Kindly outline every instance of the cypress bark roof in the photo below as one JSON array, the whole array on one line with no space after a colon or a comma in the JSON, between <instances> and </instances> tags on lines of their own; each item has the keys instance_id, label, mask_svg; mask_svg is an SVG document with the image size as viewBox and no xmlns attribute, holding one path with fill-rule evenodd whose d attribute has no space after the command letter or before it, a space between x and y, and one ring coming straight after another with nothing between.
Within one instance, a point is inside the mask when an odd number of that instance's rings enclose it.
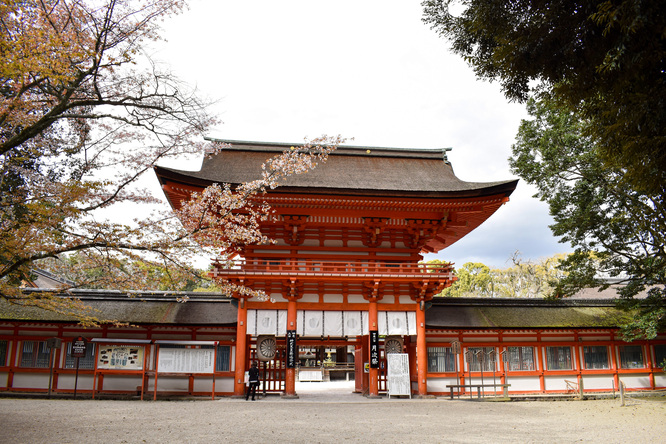
<instances>
[{"instance_id":1,"label":"cypress bark roof","mask_svg":"<svg viewBox=\"0 0 666 444\"><path fill-rule=\"evenodd\" d=\"M513 180L483 183L462 181L456 177L446 157L447 149L411 149L341 146L330 155L327 162L319 165L312 171L286 178L279 188L279 192L313 192L324 194L338 193L356 195L377 195L433 197L470 197L503 194L507 196L515 189L518 180ZM204 159L200 171L186 171L156 166L156 173L163 185L168 180L192 185L205 186L215 182L235 185L261 178L261 165L269 158L279 154L294 144L215 140L231 144L230 148L224 148L217 154Z\"/></svg>"},{"instance_id":2,"label":"cypress bark roof","mask_svg":"<svg viewBox=\"0 0 666 444\"><path fill-rule=\"evenodd\" d=\"M460 328L481 329L556 329L579 328L617 328L631 319L631 314L617 308L614 300L595 300L569 299L552 301L539 299L438 298L433 301L433 306L426 311L426 324L428 328L456 329Z\"/></svg>"},{"instance_id":3,"label":"cypress bark roof","mask_svg":"<svg viewBox=\"0 0 666 444\"><path fill-rule=\"evenodd\" d=\"M182 292L122 292L110 290L73 290L65 294L58 295L62 297L76 297L93 310L92 314L100 319L115 320L132 324L150 324L235 326L237 318L237 309L232 305L231 298L217 294ZM45 310L37 307L16 305L0 298L0 320L11 320L53 322L77 322L75 318ZM57 292L57 290L41 289L25 289L25 293L33 293L38 297L39 293ZM178 302L184 298L188 298L188 302Z\"/></svg>"},{"instance_id":4,"label":"cypress bark roof","mask_svg":"<svg viewBox=\"0 0 666 444\"><path fill-rule=\"evenodd\" d=\"M616 328L629 320L631 314L616 308L614 300L581 300L569 299L553 301L536 299L439 298L432 300L432 306L426 310L426 327L432 329L563 329ZM144 292L128 293L104 290L75 290L64 296L79 298L87 305L99 311L96 315L102 319L113 319L134 324L207 325L219 325L234 326L237 320L237 308L227 296L216 294L175 292ZM75 319L38 308L13 305L4 300L0 300L0 320L6 321L47 322L76 322ZM48 292L48 290L25 289L26 293ZM182 304L176 300L185 296L190 299Z\"/></svg>"}]
</instances>

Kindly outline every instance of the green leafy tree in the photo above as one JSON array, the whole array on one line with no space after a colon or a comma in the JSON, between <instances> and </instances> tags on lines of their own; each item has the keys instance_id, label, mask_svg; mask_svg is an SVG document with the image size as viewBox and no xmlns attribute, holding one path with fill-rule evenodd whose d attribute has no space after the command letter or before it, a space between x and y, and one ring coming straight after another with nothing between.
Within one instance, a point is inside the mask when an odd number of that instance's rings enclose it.
<instances>
[{"instance_id":1,"label":"green leafy tree","mask_svg":"<svg viewBox=\"0 0 666 444\"><path fill-rule=\"evenodd\" d=\"M624 328L626 337L653 337L666 326L666 209L664 192L647 193L643 187L633 187L626 179L626 169L609 166L598 156L599 144L588 135L587 127L591 124L552 100L529 100L528 110L532 118L521 123L510 161L512 170L537 189L536 197L548 203L554 223L551 227L553 233L572 245L576 250L564 260L561 269L567 273L558 284L556 292L565 297L584 287L609 287L600 276L620 277L626 283L619 291L623 307L638 310L635 320ZM646 289L648 296L646 301L635 300L634 296Z\"/></svg>"},{"instance_id":2,"label":"green leafy tree","mask_svg":"<svg viewBox=\"0 0 666 444\"><path fill-rule=\"evenodd\" d=\"M608 166L623 170L625 179L635 189L654 194L661 192L666 181L666 22L666 8L661 0L536 1L532 0L425 0L424 5L424 21L449 40L453 51L465 58L480 78L499 82L508 99L524 102L534 93L548 92L586 122L584 133L598 142L595 154Z\"/></svg>"},{"instance_id":3,"label":"green leafy tree","mask_svg":"<svg viewBox=\"0 0 666 444\"><path fill-rule=\"evenodd\" d=\"M550 298L557 297L557 290L560 281L565 274L557 268L561 261L566 257L563 253L536 261L521 259L519 252L515 252L511 259L513 266L505 269L492 270L492 274L496 296L500 297L521 298Z\"/></svg>"},{"instance_id":4,"label":"green leafy tree","mask_svg":"<svg viewBox=\"0 0 666 444\"><path fill-rule=\"evenodd\" d=\"M492 297L515 298L552 298L559 286L559 281L564 273L556 267L566 256L562 254L536 261L521 259L519 252L516 252L511 259L513 266L502 269L493 269L482 263L465 263L461 268L456 270L457 281L441 292L438 296L449 297ZM441 261L431 261L427 263L438 263Z\"/></svg>"},{"instance_id":5,"label":"green leafy tree","mask_svg":"<svg viewBox=\"0 0 666 444\"><path fill-rule=\"evenodd\" d=\"M456 270L456 275L458 280L449 287L443 290L440 296L449 297L487 297L492 295L492 280L489 267L484 264L468 262L460 268Z\"/></svg>"}]
</instances>

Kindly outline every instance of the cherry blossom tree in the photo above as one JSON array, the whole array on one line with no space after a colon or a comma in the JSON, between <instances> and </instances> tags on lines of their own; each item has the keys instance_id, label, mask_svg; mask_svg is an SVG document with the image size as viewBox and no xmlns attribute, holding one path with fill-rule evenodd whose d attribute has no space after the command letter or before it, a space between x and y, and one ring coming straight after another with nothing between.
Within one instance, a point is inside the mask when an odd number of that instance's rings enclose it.
<instances>
[{"instance_id":1,"label":"cherry blossom tree","mask_svg":"<svg viewBox=\"0 0 666 444\"><path fill-rule=\"evenodd\" d=\"M156 164L172 157L215 154L223 145L205 141L204 134L219 122L207 112L208 102L149 56L146 47L160 38L159 21L183 11L185 2L174 0L151 0L141 3L128 0L0 0L0 293L11 302L38 306L75 316L87 322L96 322L94 316L81 314L81 306L65 298L27 296L17 288L31 279L31 270L46 258L57 272L58 258L75 253L81 270L97 270L72 286L88 286L93 278L96 287L143 290L158 266L162 285L176 289L192 271L192 259L202 253L211 257L244 244L269 241L258 232L258 223L271 214L256 196L277 185L282 176L304 172L326 157L343 139L325 136L305 143L266 163L264 178L235 189L218 184L196 195L179 214L162 210L131 221L121 221L117 216L122 213L137 213L136 205L157 205L161 200L139 185L138 180Z\"/></svg>"}]
</instances>

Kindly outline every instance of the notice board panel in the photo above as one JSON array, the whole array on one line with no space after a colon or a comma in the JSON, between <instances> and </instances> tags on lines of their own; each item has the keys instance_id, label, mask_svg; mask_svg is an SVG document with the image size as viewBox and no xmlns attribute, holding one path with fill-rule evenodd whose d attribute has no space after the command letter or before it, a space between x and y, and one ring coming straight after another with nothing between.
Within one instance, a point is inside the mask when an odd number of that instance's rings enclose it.
<instances>
[{"instance_id":1,"label":"notice board panel","mask_svg":"<svg viewBox=\"0 0 666 444\"><path fill-rule=\"evenodd\" d=\"M163 373L214 373L215 355L215 349L176 348L160 347L158 359L158 372Z\"/></svg>"},{"instance_id":2,"label":"notice board panel","mask_svg":"<svg viewBox=\"0 0 666 444\"><path fill-rule=\"evenodd\" d=\"M99 345L97 368L105 370L143 370L144 345L104 345Z\"/></svg>"},{"instance_id":3,"label":"notice board panel","mask_svg":"<svg viewBox=\"0 0 666 444\"><path fill-rule=\"evenodd\" d=\"M408 354L400 353L391 353L387 355L387 376L388 396L398 396L403 395L411 397L411 386L409 372L409 363Z\"/></svg>"}]
</instances>

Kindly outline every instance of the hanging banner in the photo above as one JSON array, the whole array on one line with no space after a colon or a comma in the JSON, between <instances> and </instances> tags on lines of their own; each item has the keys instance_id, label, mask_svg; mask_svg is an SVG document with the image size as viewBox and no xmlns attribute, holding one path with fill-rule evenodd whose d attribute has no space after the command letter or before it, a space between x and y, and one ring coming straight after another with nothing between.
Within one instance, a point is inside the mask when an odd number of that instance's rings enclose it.
<instances>
[{"instance_id":1,"label":"hanging banner","mask_svg":"<svg viewBox=\"0 0 666 444\"><path fill-rule=\"evenodd\" d=\"M372 330L368 333L370 333L370 368L379 368L379 336L377 330Z\"/></svg>"},{"instance_id":2,"label":"hanging banner","mask_svg":"<svg viewBox=\"0 0 666 444\"><path fill-rule=\"evenodd\" d=\"M296 330L287 330L287 339L286 350L287 354L286 359L286 368L296 368L297 364L297 359L298 353L296 343Z\"/></svg>"}]
</instances>

